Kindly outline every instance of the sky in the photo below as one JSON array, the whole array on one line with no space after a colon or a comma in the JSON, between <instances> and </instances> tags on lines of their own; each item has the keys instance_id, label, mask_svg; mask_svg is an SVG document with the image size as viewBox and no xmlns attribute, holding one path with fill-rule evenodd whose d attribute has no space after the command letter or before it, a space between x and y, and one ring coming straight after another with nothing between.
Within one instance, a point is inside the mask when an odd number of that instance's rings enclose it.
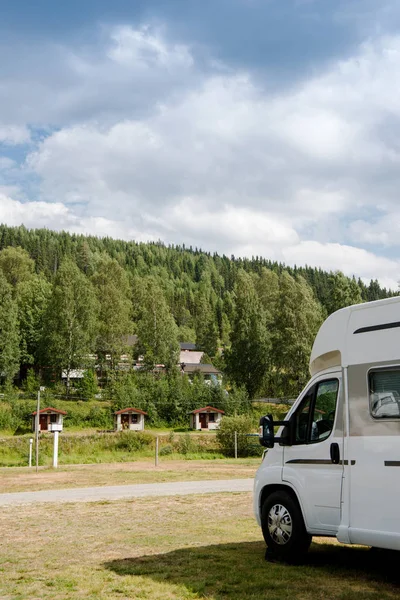
<instances>
[{"instance_id":1,"label":"sky","mask_svg":"<svg viewBox=\"0 0 400 600\"><path fill-rule=\"evenodd\" d=\"M374 279L396 291L400 277L400 6L396 0L143 0L71 0L62 3L51 0L0 0L0 222L140 241L162 241L235 256L259 256L293 265L310 265L361 277L364 282Z\"/></svg>"}]
</instances>

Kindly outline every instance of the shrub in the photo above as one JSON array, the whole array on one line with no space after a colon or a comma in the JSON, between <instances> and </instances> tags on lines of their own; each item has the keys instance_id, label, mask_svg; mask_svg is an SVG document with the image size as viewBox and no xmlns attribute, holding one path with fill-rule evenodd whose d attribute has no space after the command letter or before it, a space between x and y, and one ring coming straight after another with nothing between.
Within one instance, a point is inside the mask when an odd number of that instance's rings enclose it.
<instances>
[{"instance_id":1,"label":"shrub","mask_svg":"<svg viewBox=\"0 0 400 600\"><path fill-rule=\"evenodd\" d=\"M223 417L220 427L217 431L217 441L223 454L227 456L234 456L235 450L235 432L237 432L237 448L239 457L245 457L255 455L261 455L263 449L258 444L257 438L248 437L248 434L254 433L257 426L253 418L248 415L240 415L235 417Z\"/></svg>"},{"instance_id":2,"label":"shrub","mask_svg":"<svg viewBox=\"0 0 400 600\"><path fill-rule=\"evenodd\" d=\"M172 445L168 444L166 445L161 447L159 451L159 455L162 456L164 456L172 454L174 451L174 449Z\"/></svg>"},{"instance_id":3,"label":"shrub","mask_svg":"<svg viewBox=\"0 0 400 600\"><path fill-rule=\"evenodd\" d=\"M130 452L134 452L142 449L151 447L154 443L154 437L150 434L143 433L139 432L124 431L117 434L116 433L117 441L114 447L118 450L125 450Z\"/></svg>"},{"instance_id":4,"label":"shrub","mask_svg":"<svg viewBox=\"0 0 400 600\"><path fill-rule=\"evenodd\" d=\"M177 443L177 449L180 454L186 455L190 453L194 453L198 450L198 446L189 433L186 433L180 437Z\"/></svg>"}]
</instances>

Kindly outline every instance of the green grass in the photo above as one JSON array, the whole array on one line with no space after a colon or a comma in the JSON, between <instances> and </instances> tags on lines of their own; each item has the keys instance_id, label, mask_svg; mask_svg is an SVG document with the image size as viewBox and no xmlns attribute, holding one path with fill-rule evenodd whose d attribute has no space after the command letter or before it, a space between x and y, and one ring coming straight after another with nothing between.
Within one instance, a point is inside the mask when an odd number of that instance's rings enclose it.
<instances>
[{"instance_id":1,"label":"green grass","mask_svg":"<svg viewBox=\"0 0 400 600\"><path fill-rule=\"evenodd\" d=\"M89 433L61 434L59 440L59 465L123 462L153 457L155 453L155 436L153 432L124 432L115 433ZM192 433L175 433L171 432L167 435L159 436L159 445L160 457L164 457L194 459L208 458L213 459L223 457L216 440L215 436ZM29 440L32 435L26 435L0 438L0 467L26 466L28 464ZM53 447L53 434L43 434L40 438L39 465L48 466L52 465Z\"/></svg>"},{"instance_id":2,"label":"green grass","mask_svg":"<svg viewBox=\"0 0 400 600\"><path fill-rule=\"evenodd\" d=\"M17 600L80 600L114 600L118 599L175 600L392 600L399 598L400 576L397 566L398 555L359 548L345 547L325 539L320 539L312 545L303 565L293 566L264 562L265 546L252 514L250 494L217 494L202 496L138 499L133 502L105 502L90 504L41 505L4 508L0 510L0 597Z\"/></svg>"}]
</instances>

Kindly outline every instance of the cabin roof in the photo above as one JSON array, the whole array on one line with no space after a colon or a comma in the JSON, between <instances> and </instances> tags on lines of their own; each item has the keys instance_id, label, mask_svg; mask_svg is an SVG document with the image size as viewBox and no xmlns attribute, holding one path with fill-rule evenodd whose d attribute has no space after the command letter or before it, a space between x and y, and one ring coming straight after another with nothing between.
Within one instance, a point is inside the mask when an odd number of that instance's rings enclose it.
<instances>
[{"instance_id":1,"label":"cabin roof","mask_svg":"<svg viewBox=\"0 0 400 600\"><path fill-rule=\"evenodd\" d=\"M62 410L51 407L47 407L39 410L39 414L50 413L54 413L58 414L67 415L67 412ZM30 413L34 416L37 414L37 411L33 411L35 412Z\"/></svg>"},{"instance_id":2,"label":"cabin roof","mask_svg":"<svg viewBox=\"0 0 400 600\"><path fill-rule=\"evenodd\" d=\"M146 416L149 414L144 411L143 410L131 407L130 407L115 411L115 415L126 413L132 413L141 414Z\"/></svg>"},{"instance_id":3,"label":"cabin roof","mask_svg":"<svg viewBox=\"0 0 400 600\"><path fill-rule=\"evenodd\" d=\"M223 410L211 406L207 406L202 408L201 408L191 411L191 414L195 414L203 412L214 412L218 413L225 414Z\"/></svg>"}]
</instances>

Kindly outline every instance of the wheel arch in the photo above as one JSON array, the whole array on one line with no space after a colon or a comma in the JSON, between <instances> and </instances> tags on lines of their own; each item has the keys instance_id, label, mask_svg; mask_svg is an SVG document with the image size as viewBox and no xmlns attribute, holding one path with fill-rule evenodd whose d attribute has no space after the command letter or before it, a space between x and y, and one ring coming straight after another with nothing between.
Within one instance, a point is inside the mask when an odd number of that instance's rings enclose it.
<instances>
[{"instance_id":1,"label":"wheel arch","mask_svg":"<svg viewBox=\"0 0 400 600\"><path fill-rule=\"evenodd\" d=\"M293 488L287 485L283 484L270 484L263 487L259 497L259 509L261 515L262 508L264 503L269 496L273 493L279 491L283 491L289 494L296 503L302 515L304 523L306 524L305 515L298 497L297 494Z\"/></svg>"}]
</instances>

